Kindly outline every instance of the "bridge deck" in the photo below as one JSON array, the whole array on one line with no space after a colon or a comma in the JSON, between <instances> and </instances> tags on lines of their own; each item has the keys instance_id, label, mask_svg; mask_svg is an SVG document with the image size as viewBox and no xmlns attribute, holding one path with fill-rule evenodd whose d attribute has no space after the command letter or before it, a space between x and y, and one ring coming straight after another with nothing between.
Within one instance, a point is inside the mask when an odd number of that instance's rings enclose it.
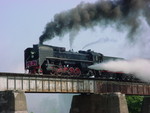
<instances>
[{"instance_id":1,"label":"bridge deck","mask_svg":"<svg viewBox=\"0 0 150 113\"><path fill-rule=\"evenodd\" d=\"M22 90L29 93L37 93L35 92L43 93L47 92L48 93L96 93L94 94L113 92L120 92L125 94L136 95L150 95L150 84L146 83L134 83L128 82L110 81L106 81L98 79L89 79L83 78L59 77L53 76L33 75L27 74L11 73L0 73L0 91L11 90Z\"/></svg>"}]
</instances>

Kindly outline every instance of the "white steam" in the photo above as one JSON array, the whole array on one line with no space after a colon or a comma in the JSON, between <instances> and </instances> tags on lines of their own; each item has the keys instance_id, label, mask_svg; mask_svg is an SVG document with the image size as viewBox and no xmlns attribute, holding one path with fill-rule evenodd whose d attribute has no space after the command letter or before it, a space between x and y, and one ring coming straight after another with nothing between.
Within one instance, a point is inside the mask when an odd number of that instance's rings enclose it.
<instances>
[{"instance_id":1,"label":"white steam","mask_svg":"<svg viewBox=\"0 0 150 113\"><path fill-rule=\"evenodd\" d=\"M120 60L110 61L102 63L89 66L90 69L101 70L106 70L114 72L121 72L129 74L133 74L134 75L138 78L147 82L150 81L150 59L135 59L133 60Z\"/></svg>"}]
</instances>

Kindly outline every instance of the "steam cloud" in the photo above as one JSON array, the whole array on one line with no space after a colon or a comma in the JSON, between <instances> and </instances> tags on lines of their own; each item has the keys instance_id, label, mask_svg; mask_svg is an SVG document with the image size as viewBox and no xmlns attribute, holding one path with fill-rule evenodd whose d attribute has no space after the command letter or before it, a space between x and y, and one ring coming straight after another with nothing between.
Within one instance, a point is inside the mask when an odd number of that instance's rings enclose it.
<instances>
[{"instance_id":1,"label":"steam cloud","mask_svg":"<svg viewBox=\"0 0 150 113\"><path fill-rule=\"evenodd\" d=\"M128 35L128 37L132 37L129 39L133 39L135 33L136 33L140 23L139 16L141 16L141 15L145 17L148 24L149 23L150 25L150 12L149 14L150 9L149 4L150 6L150 0L104 0L98 0L97 2L93 3L81 3L74 8L67 11L62 12L54 16L54 20L48 23L47 24L43 33L40 37L39 39L39 43L41 44L46 41L52 39L56 36L62 36L66 33L70 32L70 44L72 44L74 39L76 35L80 30L81 28L85 28L85 29L89 28L93 28L95 26L99 24L100 26L115 25L115 27L119 30L122 28L126 28L129 30Z\"/></svg>"},{"instance_id":2,"label":"steam cloud","mask_svg":"<svg viewBox=\"0 0 150 113\"><path fill-rule=\"evenodd\" d=\"M129 74L133 74L134 75L138 78L147 82L150 82L150 59L136 59L132 60L122 60L110 61L103 63L93 65L89 66L90 69L101 70L108 70L114 72L121 72Z\"/></svg>"}]
</instances>

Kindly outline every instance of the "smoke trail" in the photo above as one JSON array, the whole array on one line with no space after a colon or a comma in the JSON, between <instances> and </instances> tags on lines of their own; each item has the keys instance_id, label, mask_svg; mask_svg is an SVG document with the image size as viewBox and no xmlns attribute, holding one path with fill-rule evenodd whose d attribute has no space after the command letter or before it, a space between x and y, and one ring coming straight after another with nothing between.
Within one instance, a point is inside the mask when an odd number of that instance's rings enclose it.
<instances>
[{"instance_id":1,"label":"smoke trail","mask_svg":"<svg viewBox=\"0 0 150 113\"><path fill-rule=\"evenodd\" d=\"M119 31L121 27L122 28L126 28L129 30L128 37L133 37L136 32L138 28L140 23L139 16L144 16L149 24L150 24L150 16L149 9L150 11L149 3L150 5L150 0L104 0L98 0L97 2L93 3L81 3L77 6L74 8L67 11L62 12L54 16L54 20L50 22L47 24L43 33L39 38L39 42L41 45L44 41L53 39L56 36L62 36L66 33L71 32L70 37L71 43L72 44L74 38L71 38L75 36L76 35L74 34L79 32L81 28L85 28L85 29L89 28L93 28L95 26L99 24L101 26L105 26L113 24Z\"/></svg>"},{"instance_id":2,"label":"smoke trail","mask_svg":"<svg viewBox=\"0 0 150 113\"><path fill-rule=\"evenodd\" d=\"M108 70L114 72L121 72L129 74L132 74L136 76L136 77L141 79L145 81L150 81L150 59L136 59L132 60L127 60L129 61L123 60L109 61L104 63L92 65L88 67L91 69L100 70Z\"/></svg>"},{"instance_id":3,"label":"smoke trail","mask_svg":"<svg viewBox=\"0 0 150 113\"><path fill-rule=\"evenodd\" d=\"M98 39L98 40L85 45L82 49L83 49L92 45L102 42L104 43L109 42L115 42L117 40L106 38L102 38Z\"/></svg>"}]
</instances>

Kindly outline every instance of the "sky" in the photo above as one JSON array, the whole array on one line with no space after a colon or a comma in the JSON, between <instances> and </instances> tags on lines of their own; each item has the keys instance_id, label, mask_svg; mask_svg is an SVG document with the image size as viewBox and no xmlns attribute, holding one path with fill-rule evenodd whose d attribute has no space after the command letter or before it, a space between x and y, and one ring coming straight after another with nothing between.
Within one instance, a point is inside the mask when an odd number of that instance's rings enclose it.
<instances>
[{"instance_id":1,"label":"sky","mask_svg":"<svg viewBox=\"0 0 150 113\"><path fill-rule=\"evenodd\" d=\"M29 47L31 47L35 44L39 43L39 38L42 34L44 30L47 23L53 20L55 14L68 10L75 7L82 2L89 2L91 3L97 1L95 0L37 0L0 0L0 53L1 51L0 60L0 72L5 72L24 73L24 50ZM76 36L72 47L74 51L91 49L97 52L100 52L105 55L110 56L114 56L126 58L130 59L131 58L135 58L139 57L150 58L149 49L150 45L150 41L149 37L150 29L147 23L143 17L138 18L142 20L140 28L142 32L137 36L135 42L130 42L127 39L127 30L125 29L119 31L112 26L102 27L98 25L93 28L87 29L82 29ZM48 98L47 100L57 99L58 104L59 103L59 99L63 100L63 96L70 99L67 101L70 106L72 95L44 94L37 94L39 95L31 94L26 94L27 96L28 108L30 112L32 111L36 113L40 113L38 111L40 106L44 109L41 105L42 102ZM69 33L68 33L62 37L56 37L52 40L45 42L44 44L52 45L57 46L61 46L66 47L68 51L70 49L69 40ZM93 43L92 46L88 44ZM64 109L68 111L68 108ZM57 113L61 113L58 110Z\"/></svg>"}]
</instances>

